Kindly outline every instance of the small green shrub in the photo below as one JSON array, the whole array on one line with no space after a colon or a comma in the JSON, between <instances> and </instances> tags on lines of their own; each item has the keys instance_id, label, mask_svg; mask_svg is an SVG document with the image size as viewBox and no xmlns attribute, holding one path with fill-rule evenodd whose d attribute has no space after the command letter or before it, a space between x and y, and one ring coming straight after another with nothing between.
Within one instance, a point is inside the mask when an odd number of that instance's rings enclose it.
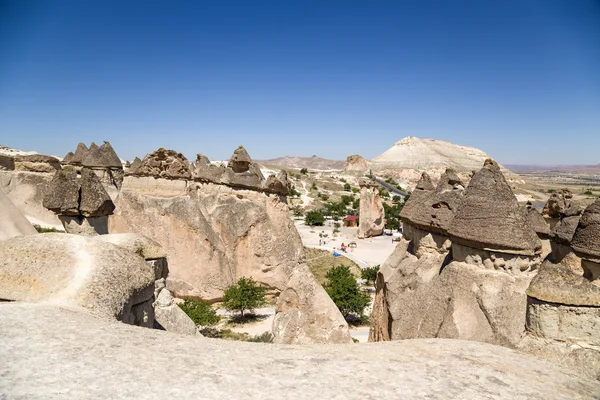
<instances>
[{"instance_id":1,"label":"small green shrub","mask_svg":"<svg viewBox=\"0 0 600 400\"><path fill-rule=\"evenodd\" d=\"M326 274L327 282L325 286L326 291L341 313L347 319L352 314L360 316L364 314L364 309L370 302L370 295L361 291L356 280L350 271L349 267L340 265L330 269Z\"/></svg>"},{"instance_id":2,"label":"small green shrub","mask_svg":"<svg viewBox=\"0 0 600 400\"><path fill-rule=\"evenodd\" d=\"M349 183L345 183L344 186L344 190L348 192L350 192L352 189L350 184Z\"/></svg>"},{"instance_id":3,"label":"small green shrub","mask_svg":"<svg viewBox=\"0 0 600 400\"><path fill-rule=\"evenodd\" d=\"M216 325L220 320L220 318L217 314L216 310L208 303L201 300L190 299L186 299L183 303L179 304L179 306L192 320L197 326L204 326L204 327Z\"/></svg>"},{"instance_id":4,"label":"small green shrub","mask_svg":"<svg viewBox=\"0 0 600 400\"><path fill-rule=\"evenodd\" d=\"M60 233L64 233L64 231L60 231L55 228L51 228L41 227L41 226L37 224L33 224L33 226L37 231L39 233L53 233L55 232Z\"/></svg>"},{"instance_id":5,"label":"small green shrub","mask_svg":"<svg viewBox=\"0 0 600 400\"><path fill-rule=\"evenodd\" d=\"M229 311L239 311L241 319L244 319L244 311L250 311L265 304L265 297L267 289L264 287L260 286L251 278L242 277L237 282L226 289L223 296L223 307Z\"/></svg>"},{"instance_id":6,"label":"small green shrub","mask_svg":"<svg viewBox=\"0 0 600 400\"><path fill-rule=\"evenodd\" d=\"M301 174L306 175L308 173L308 169L306 168L302 168L300 171Z\"/></svg>"},{"instance_id":7,"label":"small green shrub","mask_svg":"<svg viewBox=\"0 0 600 400\"><path fill-rule=\"evenodd\" d=\"M361 278L367 281L367 284L371 282L372 284L376 281L378 270L379 272L380 265L375 265L377 266L365 268L361 270Z\"/></svg>"},{"instance_id":8,"label":"small green shrub","mask_svg":"<svg viewBox=\"0 0 600 400\"><path fill-rule=\"evenodd\" d=\"M308 211L305 215L305 224L309 226L323 226L324 224L324 217L322 213L316 210L311 210L313 211Z\"/></svg>"},{"instance_id":9,"label":"small green shrub","mask_svg":"<svg viewBox=\"0 0 600 400\"><path fill-rule=\"evenodd\" d=\"M259 335L254 336L247 339L248 342L267 343L272 343L274 338L273 334L269 331L265 331L265 332Z\"/></svg>"},{"instance_id":10,"label":"small green shrub","mask_svg":"<svg viewBox=\"0 0 600 400\"><path fill-rule=\"evenodd\" d=\"M584 191L584 194L587 195L593 195L593 193L590 189L586 189L588 190Z\"/></svg>"}]
</instances>

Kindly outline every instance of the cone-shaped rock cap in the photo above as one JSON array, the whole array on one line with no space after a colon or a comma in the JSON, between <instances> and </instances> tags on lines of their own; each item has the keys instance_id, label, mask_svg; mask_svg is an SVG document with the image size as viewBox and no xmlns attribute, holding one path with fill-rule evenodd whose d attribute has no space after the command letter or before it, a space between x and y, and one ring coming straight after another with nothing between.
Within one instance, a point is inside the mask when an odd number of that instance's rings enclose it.
<instances>
[{"instance_id":1,"label":"cone-shaped rock cap","mask_svg":"<svg viewBox=\"0 0 600 400\"><path fill-rule=\"evenodd\" d=\"M600 198L586 208L580 219L571 243L573 250L583 258L590 259L597 262L600 262Z\"/></svg>"},{"instance_id":2,"label":"cone-shaped rock cap","mask_svg":"<svg viewBox=\"0 0 600 400\"><path fill-rule=\"evenodd\" d=\"M513 193L501 172L497 162L487 158L482 169L474 174L465 192L463 199L451 224L448 233L454 241L472 247L495 251L529 255L537 254L541 249L541 243L528 220L524 208L520 207Z\"/></svg>"},{"instance_id":3,"label":"cone-shaped rock cap","mask_svg":"<svg viewBox=\"0 0 600 400\"><path fill-rule=\"evenodd\" d=\"M540 212L534 208L530 202L526 206L527 217L531 225L534 230L538 235L538 237L543 238L547 238L550 234L550 226L545 222L544 218Z\"/></svg>"},{"instance_id":4,"label":"cone-shaped rock cap","mask_svg":"<svg viewBox=\"0 0 600 400\"><path fill-rule=\"evenodd\" d=\"M69 152L64 158L62 163L69 164L81 165L83 159L86 155L89 150L85 144L80 142L77 147L75 153Z\"/></svg>"},{"instance_id":5,"label":"cone-shaped rock cap","mask_svg":"<svg viewBox=\"0 0 600 400\"><path fill-rule=\"evenodd\" d=\"M420 208L422 207L422 203L432 194L435 189L430 177L426 172L423 172L420 179L417 184L416 188L412 192L408 200L401 211L400 216L404 221L411 222L417 219L417 215L421 213Z\"/></svg>"},{"instance_id":6,"label":"cone-shaped rock cap","mask_svg":"<svg viewBox=\"0 0 600 400\"><path fill-rule=\"evenodd\" d=\"M232 169L237 173L245 172L249 170L249 167L252 161L248 153L244 147L240 145L234 152L227 166Z\"/></svg>"},{"instance_id":7,"label":"cone-shaped rock cap","mask_svg":"<svg viewBox=\"0 0 600 400\"><path fill-rule=\"evenodd\" d=\"M117 168L122 168L122 164L117 154L109 142L105 141L102 146L98 147L95 143L93 143L81 162L82 165L88 167Z\"/></svg>"},{"instance_id":8,"label":"cone-shaped rock cap","mask_svg":"<svg viewBox=\"0 0 600 400\"><path fill-rule=\"evenodd\" d=\"M417 195L417 200L404 216L407 221L424 229L446 234L450 224L458 207L464 191L464 185L453 170L447 169L441 177L437 187L434 191L430 190L421 190L421 193L429 193L429 195ZM428 175L425 179L421 178L422 187L431 187L431 180L427 181ZM412 194L408 201L412 201Z\"/></svg>"}]
</instances>

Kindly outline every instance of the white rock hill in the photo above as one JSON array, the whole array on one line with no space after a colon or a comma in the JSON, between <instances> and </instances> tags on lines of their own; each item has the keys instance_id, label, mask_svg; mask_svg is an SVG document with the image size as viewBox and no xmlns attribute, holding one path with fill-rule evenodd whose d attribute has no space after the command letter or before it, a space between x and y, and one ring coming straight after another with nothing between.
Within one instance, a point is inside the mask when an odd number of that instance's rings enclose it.
<instances>
[{"instance_id":1,"label":"white rock hill","mask_svg":"<svg viewBox=\"0 0 600 400\"><path fill-rule=\"evenodd\" d=\"M370 161L370 168L375 171L400 169L408 170L405 177L410 180L417 179L422 171L427 171L434 176L439 175L447 168L452 168L458 172L467 173L481 169L486 158L491 158L488 154L473 147L457 145L447 141L432 139L425 139L409 136L395 143L394 146ZM508 178L519 179L517 175L500 165L502 171Z\"/></svg>"}]
</instances>

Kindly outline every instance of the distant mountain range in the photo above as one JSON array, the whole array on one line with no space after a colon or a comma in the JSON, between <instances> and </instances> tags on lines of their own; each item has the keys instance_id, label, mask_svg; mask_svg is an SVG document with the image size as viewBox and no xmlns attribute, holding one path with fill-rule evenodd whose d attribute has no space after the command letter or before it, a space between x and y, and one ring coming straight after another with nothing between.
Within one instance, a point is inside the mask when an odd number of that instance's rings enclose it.
<instances>
[{"instance_id":1,"label":"distant mountain range","mask_svg":"<svg viewBox=\"0 0 600 400\"><path fill-rule=\"evenodd\" d=\"M255 160L256 163L264 165L274 165L292 168L305 168L315 170L343 170L347 161L325 159L314 155L311 157L304 157L288 156L267 160Z\"/></svg>"},{"instance_id":2,"label":"distant mountain range","mask_svg":"<svg viewBox=\"0 0 600 400\"><path fill-rule=\"evenodd\" d=\"M518 173L562 173L585 174L600 174L600 164L592 165L529 165L516 165L512 164L507 166L508 168Z\"/></svg>"}]
</instances>

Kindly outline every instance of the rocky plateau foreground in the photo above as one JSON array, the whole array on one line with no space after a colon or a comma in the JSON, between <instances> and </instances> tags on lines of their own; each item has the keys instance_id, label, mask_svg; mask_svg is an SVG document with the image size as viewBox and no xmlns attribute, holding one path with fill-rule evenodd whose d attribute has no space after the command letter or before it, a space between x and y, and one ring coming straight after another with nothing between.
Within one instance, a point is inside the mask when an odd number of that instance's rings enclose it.
<instances>
[{"instance_id":1,"label":"rocky plateau foreground","mask_svg":"<svg viewBox=\"0 0 600 400\"><path fill-rule=\"evenodd\" d=\"M594 399L600 392L600 382L587 379L561 367L509 349L488 344L455 340L425 339L359 345L276 345L230 342L185 336L112 322L101 321L73 310L41 304L1 303L0 308L0 336L2 340L0 347L0 393L9 398L145 398L220 399L224 398L257 399L280 398L311 399L380 399L384 398L439 399Z\"/></svg>"}]
</instances>

